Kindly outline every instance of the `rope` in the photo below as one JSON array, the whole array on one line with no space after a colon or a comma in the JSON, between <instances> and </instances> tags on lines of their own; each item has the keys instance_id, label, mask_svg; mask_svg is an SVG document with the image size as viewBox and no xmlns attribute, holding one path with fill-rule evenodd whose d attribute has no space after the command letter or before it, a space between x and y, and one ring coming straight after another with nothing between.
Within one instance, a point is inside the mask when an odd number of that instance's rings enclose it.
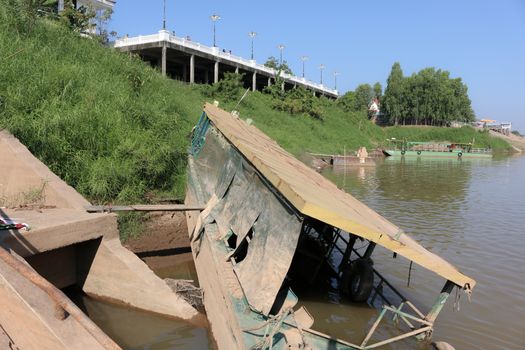
<instances>
[{"instance_id":1,"label":"rope","mask_svg":"<svg viewBox=\"0 0 525 350\"><path fill-rule=\"evenodd\" d=\"M285 309L278 314L274 316L270 316L266 321L257 326L253 328L243 329L243 331L248 332L255 331L266 327L262 340L254 345L249 349L254 350L263 350L267 349L272 350L273 346L273 338L280 330L284 321L289 315L293 314L293 310L291 307ZM304 338L304 334L301 327L297 324L297 328L300 333L302 339L303 345L305 345Z\"/></svg>"}]
</instances>

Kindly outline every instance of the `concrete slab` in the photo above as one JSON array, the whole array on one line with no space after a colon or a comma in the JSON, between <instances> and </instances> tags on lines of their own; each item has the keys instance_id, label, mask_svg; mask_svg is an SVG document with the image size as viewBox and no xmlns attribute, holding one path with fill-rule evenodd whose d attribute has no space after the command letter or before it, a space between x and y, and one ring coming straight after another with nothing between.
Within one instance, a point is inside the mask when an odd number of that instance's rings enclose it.
<instances>
[{"instance_id":1,"label":"concrete slab","mask_svg":"<svg viewBox=\"0 0 525 350\"><path fill-rule=\"evenodd\" d=\"M119 349L121 348L108 337L85 315L68 299L59 291L48 284L48 293L27 275L22 275L20 269L15 268L23 264L4 251L0 260L0 329L0 344L9 343L7 349L47 349L51 350L68 349ZM31 271L38 277L30 267L22 266L22 270ZM3 259L8 255L8 261Z\"/></svg>"},{"instance_id":2,"label":"concrete slab","mask_svg":"<svg viewBox=\"0 0 525 350\"><path fill-rule=\"evenodd\" d=\"M0 246L12 251L29 261L38 273L45 275L59 287L68 286L75 283L92 296L171 317L179 318L200 324L205 318L188 303L178 296L136 256L120 244L116 215L107 213L89 214L83 208L91 204L53 173L13 136L4 131L0 132L0 216L30 225L31 230L0 230ZM53 315L56 304L44 289L0 261L0 339L5 334L0 344L11 342L21 349L100 349L93 339L83 338L83 331L70 321L57 320ZM62 293L36 273L37 278L48 283L53 293ZM1 249L0 254L9 261L13 257ZM91 333L101 332L95 325ZM29 200L37 201L34 203L24 203Z\"/></svg>"},{"instance_id":3,"label":"concrete slab","mask_svg":"<svg viewBox=\"0 0 525 350\"><path fill-rule=\"evenodd\" d=\"M189 321L198 325L206 324L204 316L171 290L165 282L159 278L140 260L131 252L123 247L118 239L103 239L93 261L86 279L82 287L83 291L93 297L127 305L135 308Z\"/></svg>"},{"instance_id":4,"label":"concrete slab","mask_svg":"<svg viewBox=\"0 0 525 350\"><path fill-rule=\"evenodd\" d=\"M43 193L42 204L59 208L79 209L83 210L84 206L91 204L88 201L51 171L48 167L35 157L31 153L18 139L4 130L0 130L0 170L0 206L16 206L25 200L32 199L28 197L34 197L34 192L39 191L43 186Z\"/></svg>"},{"instance_id":5,"label":"concrete slab","mask_svg":"<svg viewBox=\"0 0 525 350\"><path fill-rule=\"evenodd\" d=\"M82 210L74 209L58 209L24 210L0 209L0 217L9 218L18 222L23 222L30 225L30 230L0 230L0 245L8 249L13 249L18 254L24 257L46 251L101 237L118 238L117 216L113 214L90 214Z\"/></svg>"}]
</instances>

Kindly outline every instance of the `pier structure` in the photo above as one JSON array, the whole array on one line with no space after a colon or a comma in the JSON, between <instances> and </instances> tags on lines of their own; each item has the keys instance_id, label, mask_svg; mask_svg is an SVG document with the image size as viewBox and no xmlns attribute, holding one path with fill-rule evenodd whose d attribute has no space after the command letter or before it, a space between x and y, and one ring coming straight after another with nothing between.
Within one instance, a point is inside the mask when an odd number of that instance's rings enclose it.
<instances>
[{"instance_id":1,"label":"pier structure","mask_svg":"<svg viewBox=\"0 0 525 350\"><path fill-rule=\"evenodd\" d=\"M274 84L279 73L282 90L289 90L301 86L312 91L314 95L335 98L339 96L337 90L301 77L284 73L257 63L256 60L242 58L218 47L211 47L192 41L188 38L179 37L166 30L160 30L157 34L142 36L118 38L113 45L118 51L135 53L153 66L158 67L164 75L189 83L201 83L208 84L215 83L222 79L227 71L244 74L243 79L245 87L255 91L260 91L265 87Z\"/></svg>"},{"instance_id":2,"label":"pier structure","mask_svg":"<svg viewBox=\"0 0 525 350\"><path fill-rule=\"evenodd\" d=\"M165 281L156 276L136 255L122 246L120 241L116 215L109 213L88 213L85 208L92 206L88 201L56 175L12 135L4 130L0 130L0 216L0 340L0 349L96 349L115 350L121 348L92 322L62 291L78 289L93 298L104 300L168 317L186 320L195 324L202 324L204 316L170 288Z\"/></svg>"}]
</instances>

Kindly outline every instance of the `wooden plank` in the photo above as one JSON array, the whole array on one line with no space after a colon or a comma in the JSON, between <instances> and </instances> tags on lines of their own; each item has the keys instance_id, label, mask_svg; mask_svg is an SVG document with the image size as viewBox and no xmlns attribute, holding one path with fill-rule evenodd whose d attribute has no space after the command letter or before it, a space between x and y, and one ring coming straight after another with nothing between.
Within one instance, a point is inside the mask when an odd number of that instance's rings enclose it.
<instances>
[{"instance_id":1,"label":"wooden plank","mask_svg":"<svg viewBox=\"0 0 525 350\"><path fill-rule=\"evenodd\" d=\"M180 204L176 204L172 205L139 205L117 206L85 206L86 211L90 213L103 212L121 212L142 211L146 212L157 211L201 211L206 208L203 206L191 206Z\"/></svg>"}]
</instances>

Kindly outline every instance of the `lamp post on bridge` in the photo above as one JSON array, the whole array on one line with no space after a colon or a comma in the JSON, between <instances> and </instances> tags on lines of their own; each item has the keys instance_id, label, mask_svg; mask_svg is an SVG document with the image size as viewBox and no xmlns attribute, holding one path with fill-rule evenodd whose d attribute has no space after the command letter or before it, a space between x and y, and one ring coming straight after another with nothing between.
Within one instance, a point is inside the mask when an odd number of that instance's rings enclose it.
<instances>
[{"instance_id":1,"label":"lamp post on bridge","mask_svg":"<svg viewBox=\"0 0 525 350\"><path fill-rule=\"evenodd\" d=\"M305 61L306 61L310 58L307 56L301 56L300 58L302 62L302 78L305 78Z\"/></svg>"},{"instance_id":2,"label":"lamp post on bridge","mask_svg":"<svg viewBox=\"0 0 525 350\"><path fill-rule=\"evenodd\" d=\"M339 74L339 72L338 71L334 71L333 73L334 77L334 90L337 90L337 77Z\"/></svg>"},{"instance_id":3,"label":"lamp post on bridge","mask_svg":"<svg viewBox=\"0 0 525 350\"><path fill-rule=\"evenodd\" d=\"M214 14L210 16L210 18L213 22L213 47L216 47L216 22L222 18L219 16L220 15Z\"/></svg>"},{"instance_id":4,"label":"lamp post on bridge","mask_svg":"<svg viewBox=\"0 0 525 350\"><path fill-rule=\"evenodd\" d=\"M166 0L164 0L163 3L163 30L166 30Z\"/></svg>"},{"instance_id":5,"label":"lamp post on bridge","mask_svg":"<svg viewBox=\"0 0 525 350\"><path fill-rule=\"evenodd\" d=\"M254 60L254 39L257 34L256 32L252 31L247 34L251 37L251 60Z\"/></svg>"},{"instance_id":6,"label":"lamp post on bridge","mask_svg":"<svg viewBox=\"0 0 525 350\"><path fill-rule=\"evenodd\" d=\"M323 85L323 70L324 70L326 66L324 64L320 64L319 68L320 70L320 84Z\"/></svg>"},{"instance_id":7,"label":"lamp post on bridge","mask_svg":"<svg viewBox=\"0 0 525 350\"><path fill-rule=\"evenodd\" d=\"M281 45L278 45L278 49L280 50L280 65L282 65L283 61L283 51L285 47L283 44L279 44Z\"/></svg>"}]
</instances>

